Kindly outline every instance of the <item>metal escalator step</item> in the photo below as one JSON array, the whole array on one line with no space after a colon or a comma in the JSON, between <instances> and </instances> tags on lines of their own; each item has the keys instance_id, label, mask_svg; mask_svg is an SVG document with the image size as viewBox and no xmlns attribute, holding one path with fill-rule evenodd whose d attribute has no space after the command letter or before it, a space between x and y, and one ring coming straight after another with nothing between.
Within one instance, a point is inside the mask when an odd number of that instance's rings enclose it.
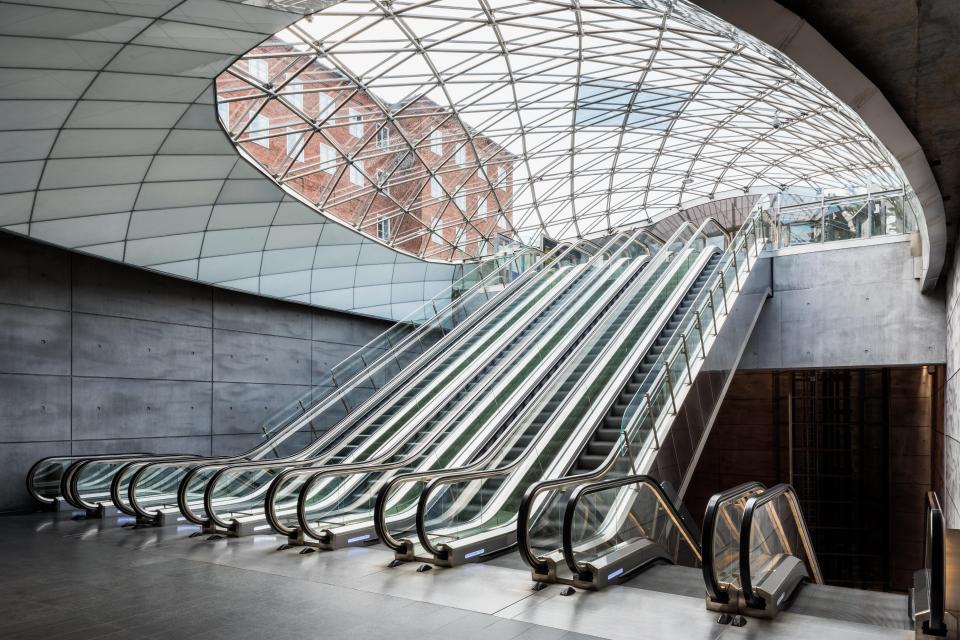
<instances>
[{"instance_id":1,"label":"metal escalator step","mask_svg":"<svg viewBox=\"0 0 960 640\"><path fill-rule=\"evenodd\" d=\"M612 428L605 426L596 431L594 436L597 441L604 442L610 444L614 443L619 439L620 433L619 428Z\"/></svg>"},{"instance_id":2,"label":"metal escalator step","mask_svg":"<svg viewBox=\"0 0 960 640\"><path fill-rule=\"evenodd\" d=\"M577 462L577 467L584 470L596 469L598 467L603 463L606 457L605 455L596 455L587 453L583 453L579 458Z\"/></svg>"},{"instance_id":3,"label":"metal escalator step","mask_svg":"<svg viewBox=\"0 0 960 640\"><path fill-rule=\"evenodd\" d=\"M622 419L622 417L608 415L604 419L604 427L619 429Z\"/></svg>"},{"instance_id":4,"label":"metal escalator step","mask_svg":"<svg viewBox=\"0 0 960 640\"><path fill-rule=\"evenodd\" d=\"M587 445L587 455L596 455L606 457L612 448L613 442L593 440Z\"/></svg>"}]
</instances>

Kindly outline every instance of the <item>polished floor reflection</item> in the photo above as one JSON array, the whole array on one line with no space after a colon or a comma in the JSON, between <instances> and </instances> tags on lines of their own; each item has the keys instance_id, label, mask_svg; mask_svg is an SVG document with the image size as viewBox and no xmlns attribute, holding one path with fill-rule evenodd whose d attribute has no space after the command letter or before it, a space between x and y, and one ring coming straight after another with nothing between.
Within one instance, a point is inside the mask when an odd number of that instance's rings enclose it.
<instances>
[{"instance_id":1,"label":"polished floor reflection","mask_svg":"<svg viewBox=\"0 0 960 640\"><path fill-rule=\"evenodd\" d=\"M670 573L654 574L599 593L580 592L563 598L557 585L535 593L530 588L529 575L507 557L492 563L417 573L416 563L388 569L391 553L378 547L299 555L297 550L276 551L281 539L271 536L216 540L189 537L194 527L124 528L125 519L73 520L70 513L0 516L0 638L228 638L238 640L271 637L466 639L603 638L641 640L660 638L722 639L749 638L910 638L913 633L787 612L773 622L751 620L743 629L717 625L688 585L671 590L662 588Z\"/></svg>"}]
</instances>

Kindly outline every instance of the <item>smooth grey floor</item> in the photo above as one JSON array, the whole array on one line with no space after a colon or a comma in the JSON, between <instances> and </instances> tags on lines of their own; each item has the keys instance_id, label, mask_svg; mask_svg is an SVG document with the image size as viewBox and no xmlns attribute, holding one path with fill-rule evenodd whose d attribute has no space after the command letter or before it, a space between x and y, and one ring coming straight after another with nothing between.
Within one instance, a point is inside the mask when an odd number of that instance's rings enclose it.
<instances>
[{"instance_id":1,"label":"smooth grey floor","mask_svg":"<svg viewBox=\"0 0 960 640\"><path fill-rule=\"evenodd\" d=\"M281 539L271 536L215 541L188 537L195 527L170 527L133 530L121 528L117 518L100 521L72 521L68 513L0 517L0 638L109 638L300 639L406 638L470 640L602 638L640 640L663 638L717 639L756 638L910 638L913 634L858 623L832 621L785 612L774 622L752 620L741 629L716 624L700 598L625 586L561 597L557 585L534 593L526 570L485 564L417 573L415 563L387 569L391 553L376 547L299 555L296 550L276 551Z\"/></svg>"}]
</instances>

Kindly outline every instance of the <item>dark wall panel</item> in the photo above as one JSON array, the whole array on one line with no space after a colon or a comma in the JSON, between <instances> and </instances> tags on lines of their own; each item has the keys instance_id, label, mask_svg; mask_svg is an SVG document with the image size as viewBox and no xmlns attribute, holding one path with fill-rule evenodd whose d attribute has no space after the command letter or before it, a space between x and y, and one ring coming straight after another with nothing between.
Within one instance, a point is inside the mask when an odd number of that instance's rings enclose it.
<instances>
[{"instance_id":1,"label":"dark wall panel","mask_svg":"<svg viewBox=\"0 0 960 640\"><path fill-rule=\"evenodd\" d=\"M0 233L0 406L0 511L28 509L34 506L23 488L26 471L38 458L50 455L108 453L135 451L219 455L240 453L259 441L262 421L302 396L327 376L332 366L391 326L383 321L209 287L42 245L25 239ZM332 414L315 422L322 429L338 417Z\"/></svg>"}]
</instances>

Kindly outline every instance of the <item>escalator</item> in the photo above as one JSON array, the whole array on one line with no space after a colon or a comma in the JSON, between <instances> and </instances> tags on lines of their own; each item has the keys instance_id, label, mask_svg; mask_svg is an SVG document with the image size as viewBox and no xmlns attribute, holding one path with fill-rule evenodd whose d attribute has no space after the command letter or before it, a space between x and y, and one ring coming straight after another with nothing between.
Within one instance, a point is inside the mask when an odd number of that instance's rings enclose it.
<instances>
[{"instance_id":1,"label":"escalator","mask_svg":"<svg viewBox=\"0 0 960 640\"><path fill-rule=\"evenodd\" d=\"M529 278L530 254L523 252L517 255L480 264L405 319L399 322L335 367L302 396L296 398L260 425L264 441L239 456L215 459L255 459L279 452L304 433L313 434L326 427L318 423L324 412L350 410L374 389L378 389L404 369L405 364L470 321L475 321L507 299ZM191 455L128 453L44 458L33 465L27 475L27 490L42 506L55 507L63 501L73 507L87 510L90 515L102 514L110 502L111 486L115 472L135 461L168 462L176 466L189 466L207 458ZM356 384L359 376L371 369L379 371L377 380L365 378L365 385Z\"/></svg>"},{"instance_id":2,"label":"escalator","mask_svg":"<svg viewBox=\"0 0 960 640\"><path fill-rule=\"evenodd\" d=\"M423 427L428 437L413 440L387 457L360 464L288 471L276 480L267 499L269 519L275 529L290 536L293 542L330 548L354 541L371 539L374 532L371 515L377 488L394 474L423 467L440 468L467 460L484 444L500 436L497 417L515 410L535 382L534 373L561 357L566 343L592 323L594 318L645 272L646 258L625 258L617 252L612 255L605 266L596 268L588 285L559 298L522 336L515 348L494 358L495 366L482 369L489 374L458 391L454 397L465 400L456 406L446 405L426 420ZM296 498L296 509L286 508L278 497L281 491ZM286 489L285 483L302 478L301 485Z\"/></svg>"},{"instance_id":3,"label":"escalator","mask_svg":"<svg viewBox=\"0 0 960 640\"><path fill-rule=\"evenodd\" d=\"M269 497L272 512L285 534L293 529L297 495L305 479L321 468L327 469L360 464L375 464L442 440L453 434L442 419L430 419L439 413L441 417L451 414L474 394L480 381L492 379L506 358L521 350L535 332L545 327L568 300L590 284L589 273L599 265L613 262L602 260L605 251L620 252L628 246L623 237L611 241L604 251L596 251L594 255L583 253L584 263L580 265L559 265L542 276L549 285L532 291L527 302L514 315L498 316L480 327L463 343L474 349L465 355L447 351L438 355L437 362L426 375L416 379L387 401L372 400L367 410L347 418L357 426L353 435L345 439L327 455L301 461L281 461L236 465L216 470L204 491L204 513L214 528L237 535L270 528L264 508L264 500ZM641 249L643 244L631 246L631 251ZM275 486L279 489L268 495L270 486Z\"/></svg>"},{"instance_id":4,"label":"escalator","mask_svg":"<svg viewBox=\"0 0 960 640\"><path fill-rule=\"evenodd\" d=\"M672 257L669 268L656 287L639 298L629 299L630 306L611 315L611 320L595 330L545 392L518 420L535 435L518 460L508 459L519 447L503 448L485 469L457 470L435 474L421 493L417 513L417 534L421 547L414 551L414 556L436 564L449 565L479 560L501 552L515 544L517 507L525 487L540 478L561 475L570 467L592 431L577 429L586 414L592 426L599 422L598 408L612 403L612 393L628 380L643 354L635 345L654 341L655 329L668 320L665 306L674 309L717 249L709 243L701 231L690 228L680 246L664 248ZM397 540L405 551L411 546L409 541Z\"/></svg>"},{"instance_id":5,"label":"escalator","mask_svg":"<svg viewBox=\"0 0 960 640\"><path fill-rule=\"evenodd\" d=\"M596 329L589 336L585 333L575 340L570 340L566 348L568 356L585 338L590 343L585 347L587 355L580 354L575 362L561 372L548 397L541 398L525 418L519 407L507 420L505 427L508 431L494 446L488 446L481 456L465 467L452 467L458 471L473 470L514 463L540 438L545 426L565 399L581 383L598 354L606 347L611 337L648 297L651 291L660 291L674 266L672 253L669 249L676 239L671 238L665 245L666 249L657 254L646 271L646 278L623 296L617 307L604 316ZM378 535L385 543L396 551L398 559L410 560L418 553L412 540L415 508L425 483L432 478L445 476L452 472L450 468L437 467L433 470L402 474L384 485L378 496L375 517ZM492 483L486 483L478 492L478 500L464 507L459 517L472 517L483 503L496 490ZM538 391L548 381L543 375L537 382Z\"/></svg>"},{"instance_id":6,"label":"escalator","mask_svg":"<svg viewBox=\"0 0 960 640\"><path fill-rule=\"evenodd\" d=\"M659 328L657 335L613 404L607 407L601 426L579 454L576 465L566 476L534 483L526 490L516 523L520 554L538 583L559 582L593 590L634 575L656 559L695 564L696 550L689 544L674 547L669 555L643 532L644 508L663 510L646 497L641 485L625 478L653 479L679 488L673 499L679 504L728 383L769 290L769 264L761 255L768 241L761 207L757 207L722 253L713 255ZM578 514L576 531L565 530L562 522L573 513ZM673 529L690 532L689 522L679 522ZM589 495L588 507L576 503L575 497Z\"/></svg>"}]
</instances>

